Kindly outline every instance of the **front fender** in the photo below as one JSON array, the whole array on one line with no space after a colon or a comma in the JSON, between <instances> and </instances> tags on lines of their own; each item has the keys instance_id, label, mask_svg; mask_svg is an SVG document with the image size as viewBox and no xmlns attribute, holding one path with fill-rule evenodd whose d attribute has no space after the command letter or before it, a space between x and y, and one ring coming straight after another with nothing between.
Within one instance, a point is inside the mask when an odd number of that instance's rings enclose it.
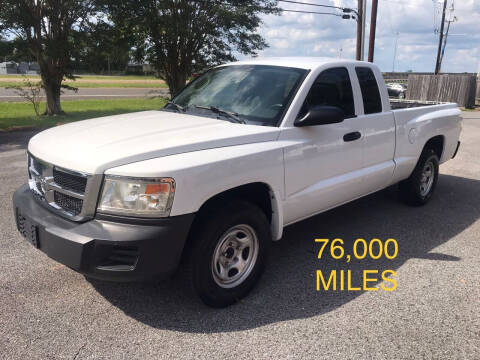
<instances>
[{"instance_id":1,"label":"front fender","mask_svg":"<svg viewBox=\"0 0 480 360\"><path fill-rule=\"evenodd\" d=\"M171 177L175 179L176 189L171 216L186 214L197 212L204 203L215 195L239 186L251 183L264 183L271 189L272 207L272 234L274 239L278 239L282 236L283 221L284 178L283 157L283 149L278 141L239 145L191 152L146 160L110 169L104 172L108 175L114 175L136 177Z\"/></svg>"}]
</instances>

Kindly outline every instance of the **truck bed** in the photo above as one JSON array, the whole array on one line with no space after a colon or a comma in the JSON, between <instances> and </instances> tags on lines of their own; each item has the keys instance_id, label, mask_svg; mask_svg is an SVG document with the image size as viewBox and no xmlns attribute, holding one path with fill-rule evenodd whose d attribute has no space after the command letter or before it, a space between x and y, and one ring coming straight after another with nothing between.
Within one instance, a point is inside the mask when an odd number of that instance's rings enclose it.
<instances>
[{"instance_id":1,"label":"truck bed","mask_svg":"<svg viewBox=\"0 0 480 360\"><path fill-rule=\"evenodd\" d=\"M397 164L404 160L411 161L410 165L402 169L402 166L397 166L396 170L397 174L400 178L408 176L412 170L411 166L415 164L422 149L427 140L435 136L441 136L444 138L443 151L440 161L441 163L450 159L456 148L459 135L461 128L459 117L460 111L455 103L445 103L413 101L404 100L392 102L392 111L394 116L396 128L396 146L395 155Z\"/></svg>"}]
</instances>

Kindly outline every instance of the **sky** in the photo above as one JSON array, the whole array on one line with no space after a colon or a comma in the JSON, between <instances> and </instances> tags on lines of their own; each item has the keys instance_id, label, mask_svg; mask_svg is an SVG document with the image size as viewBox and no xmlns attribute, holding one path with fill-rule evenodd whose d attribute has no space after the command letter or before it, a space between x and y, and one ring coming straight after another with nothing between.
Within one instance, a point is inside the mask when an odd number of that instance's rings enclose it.
<instances>
[{"instance_id":1,"label":"sky","mask_svg":"<svg viewBox=\"0 0 480 360\"><path fill-rule=\"evenodd\" d=\"M395 71L411 71L434 72L438 43L438 34L433 31L440 28L443 0L378 0L377 30L374 62L384 71L392 71L394 63L395 44L398 36ZM318 56L339 57L353 59L355 55L356 33L356 20L347 20L334 16L283 12L281 16L269 15L263 17L263 24L260 30L270 47L258 53L260 57L273 56ZM457 18L451 25L442 67L442 72L478 72L480 68L480 0L448 0L446 19ZM303 2L357 8L357 0L297 0ZM279 7L287 9L328 12L336 12L332 9L279 2ZM365 44L365 58L367 57L371 4L371 0L367 0L367 24ZM450 11L453 2L454 12Z\"/></svg>"}]
</instances>

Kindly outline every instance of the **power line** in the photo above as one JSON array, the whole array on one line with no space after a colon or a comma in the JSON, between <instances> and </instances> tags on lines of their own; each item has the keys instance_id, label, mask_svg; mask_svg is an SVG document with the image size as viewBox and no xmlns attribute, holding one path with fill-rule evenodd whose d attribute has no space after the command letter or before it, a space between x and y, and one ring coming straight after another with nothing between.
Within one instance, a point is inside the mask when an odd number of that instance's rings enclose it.
<instances>
[{"instance_id":1,"label":"power line","mask_svg":"<svg viewBox=\"0 0 480 360\"><path fill-rule=\"evenodd\" d=\"M290 12L306 14L327 15L331 15L341 17L341 18L346 20L351 19L357 20L358 19L354 16L356 15L339 14L331 13L316 11L296 10L284 9L280 8L279 10L282 12ZM344 13L348 13L353 12L357 14L356 10L348 8L342 8L334 6L314 4L309 3L305 3L298 1L292 1L282 0L280 1L291 3L295 3L307 5L315 5L335 8L340 9L342 9ZM222 4L226 4L228 3L219 2ZM233 5L236 6L241 7L238 5Z\"/></svg>"},{"instance_id":2,"label":"power line","mask_svg":"<svg viewBox=\"0 0 480 360\"><path fill-rule=\"evenodd\" d=\"M330 5L317 4L313 3L305 2L301 1L285 0L278 0L278 2L280 2L296 4L311 6L319 7L332 8L341 10L345 13L355 12L358 16L358 14L356 10L351 8L341 7Z\"/></svg>"},{"instance_id":3,"label":"power line","mask_svg":"<svg viewBox=\"0 0 480 360\"><path fill-rule=\"evenodd\" d=\"M279 8L280 11L290 12L307 13L311 14L332 15L341 17L345 19L351 19L349 18L355 19L358 17L358 13L356 9L344 7L340 7L329 5L318 4L300 1L286 0L276 0L279 2L289 3L296 4L311 6L330 8L342 10L344 14L352 13L356 14L356 17L352 15L344 15L332 13L316 12L312 11L296 10L285 9ZM241 7L243 5L232 4L228 4L219 0L220 5L221 4L229 5L237 7ZM202 1L200 0L191 0L194 1Z\"/></svg>"},{"instance_id":4,"label":"power line","mask_svg":"<svg viewBox=\"0 0 480 360\"><path fill-rule=\"evenodd\" d=\"M327 15L331 15L344 18L342 19L352 19L357 20L358 16L358 12L355 9L339 7L328 5L323 5L304 2L297 1L283 0L277 0L280 2L299 4L305 5L325 7L329 8L333 8L342 10L344 14L321 12L301 10L295 10L279 8L280 12L288 12L301 13L310 14ZM357 15L346 15L352 12ZM232 6L241 7L241 5L234 5ZM220 1L221 4L228 4L226 3ZM233 4L229 4L227 5L231 5ZM200 0L195 0L198 1Z\"/></svg>"},{"instance_id":5,"label":"power line","mask_svg":"<svg viewBox=\"0 0 480 360\"><path fill-rule=\"evenodd\" d=\"M285 12L292 12L299 13L314 14L327 15L331 15L341 17L345 16L343 15L334 13L320 12L308 11L298 10L280 9L280 11Z\"/></svg>"},{"instance_id":6,"label":"power line","mask_svg":"<svg viewBox=\"0 0 480 360\"><path fill-rule=\"evenodd\" d=\"M284 0L278 0L278 2L282 2L289 3L307 5L312 6L323 7L340 9L344 9L343 8L335 6L329 5L316 4L312 3L296 1Z\"/></svg>"}]
</instances>

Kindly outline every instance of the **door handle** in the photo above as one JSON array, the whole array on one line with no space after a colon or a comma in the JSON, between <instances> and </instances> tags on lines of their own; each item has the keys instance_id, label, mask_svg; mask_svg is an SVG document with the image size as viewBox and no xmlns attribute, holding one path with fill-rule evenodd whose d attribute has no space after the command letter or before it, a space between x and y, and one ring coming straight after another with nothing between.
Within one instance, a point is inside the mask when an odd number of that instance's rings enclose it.
<instances>
[{"instance_id":1,"label":"door handle","mask_svg":"<svg viewBox=\"0 0 480 360\"><path fill-rule=\"evenodd\" d=\"M354 141L360 139L361 137L361 133L357 131L349 133L348 133L343 136L343 140L346 142Z\"/></svg>"}]
</instances>

